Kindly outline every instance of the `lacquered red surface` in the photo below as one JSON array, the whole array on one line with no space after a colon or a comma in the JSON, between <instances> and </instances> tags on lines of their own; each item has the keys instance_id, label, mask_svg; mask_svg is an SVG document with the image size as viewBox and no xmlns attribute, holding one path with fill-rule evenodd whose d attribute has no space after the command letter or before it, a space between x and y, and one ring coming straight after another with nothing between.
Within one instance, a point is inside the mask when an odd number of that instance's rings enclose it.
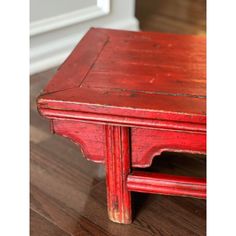
<instances>
[{"instance_id":1,"label":"lacquered red surface","mask_svg":"<svg viewBox=\"0 0 236 236\"><path fill-rule=\"evenodd\" d=\"M138 128L134 127L131 131L132 149L132 167L149 167L151 164L154 157L160 155L163 151L180 152L200 154L206 154L206 136L205 132L187 132L183 130L181 132L173 130L156 129L152 129Z\"/></svg>"},{"instance_id":2,"label":"lacquered red surface","mask_svg":"<svg viewBox=\"0 0 236 236\"><path fill-rule=\"evenodd\" d=\"M56 109L59 115L60 111L67 110L73 111L94 113L99 115L106 114L133 118L148 119L161 120L191 122L202 124L206 124L205 63L205 37L199 36L177 35L143 32L130 32L113 30L97 29L91 29L81 41L67 60L61 67L45 89L43 95L39 98L38 103L41 108L45 108ZM112 121L112 117L108 117L106 121ZM43 114L47 115L46 109Z\"/></svg>"},{"instance_id":3,"label":"lacquered red surface","mask_svg":"<svg viewBox=\"0 0 236 236\"><path fill-rule=\"evenodd\" d=\"M154 157L164 151L184 152L206 154L206 81L205 36L178 35L147 32L134 32L91 28L64 63L60 67L57 72L37 100L38 110L44 116L52 120L52 129L55 133L67 137L80 146L86 158L106 165L107 181L107 203L109 216L112 221L128 224L132 219L130 191L139 191L164 194L199 197L205 198L206 181L188 177L151 175L146 173L132 173L132 167L145 167L150 166Z\"/></svg>"},{"instance_id":4,"label":"lacquered red surface","mask_svg":"<svg viewBox=\"0 0 236 236\"><path fill-rule=\"evenodd\" d=\"M110 219L115 222L128 224L132 222L131 203L131 194L128 190L126 183L126 180L131 169L130 166L130 148L129 133L129 129L125 127L109 126L105 126L106 134L106 144L107 149L106 162L107 198L108 214Z\"/></svg>"},{"instance_id":5,"label":"lacquered red surface","mask_svg":"<svg viewBox=\"0 0 236 236\"><path fill-rule=\"evenodd\" d=\"M158 194L169 195L182 196L186 196L206 199L206 179L202 178L191 177L181 176L176 176L164 174L152 173L136 171L132 171L134 172L128 176L127 183L128 189L131 191L151 193Z\"/></svg>"},{"instance_id":6,"label":"lacquered red surface","mask_svg":"<svg viewBox=\"0 0 236 236\"><path fill-rule=\"evenodd\" d=\"M104 125L97 125L93 123L87 123L69 120L60 120L54 119L52 123L52 126L53 132L64 137L68 138L76 144L79 145L81 150L84 155L84 157L88 159L98 163L104 163L105 151L106 142L105 137L105 132Z\"/></svg>"}]
</instances>

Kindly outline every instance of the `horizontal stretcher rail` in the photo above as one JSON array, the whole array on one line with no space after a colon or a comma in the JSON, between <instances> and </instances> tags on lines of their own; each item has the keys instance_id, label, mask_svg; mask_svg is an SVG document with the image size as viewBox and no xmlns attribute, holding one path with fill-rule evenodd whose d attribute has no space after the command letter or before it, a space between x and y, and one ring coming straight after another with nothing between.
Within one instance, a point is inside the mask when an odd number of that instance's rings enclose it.
<instances>
[{"instance_id":1,"label":"horizontal stretcher rail","mask_svg":"<svg viewBox=\"0 0 236 236\"><path fill-rule=\"evenodd\" d=\"M141 192L159 194L167 195L184 196L206 199L206 178L201 178L181 176L162 174L145 172L141 171L134 171L128 176L127 181L127 186L129 191Z\"/></svg>"}]
</instances>

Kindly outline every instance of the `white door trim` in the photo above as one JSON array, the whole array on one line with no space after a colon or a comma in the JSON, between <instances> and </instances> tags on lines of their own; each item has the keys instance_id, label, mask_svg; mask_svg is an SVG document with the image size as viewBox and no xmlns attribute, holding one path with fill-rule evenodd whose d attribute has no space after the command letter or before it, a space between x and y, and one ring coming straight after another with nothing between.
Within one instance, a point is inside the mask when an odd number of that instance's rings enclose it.
<instances>
[{"instance_id":1,"label":"white door trim","mask_svg":"<svg viewBox=\"0 0 236 236\"><path fill-rule=\"evenodd\" d=\"M37 21L31 23L30 26L30 36L34 36L40 34L65 27L85 21L109 14L110 10L110 0L97 0L96 5L92 6L82 9L75 10L75 11L56 16Z\"/></svg>"}]
</instances>

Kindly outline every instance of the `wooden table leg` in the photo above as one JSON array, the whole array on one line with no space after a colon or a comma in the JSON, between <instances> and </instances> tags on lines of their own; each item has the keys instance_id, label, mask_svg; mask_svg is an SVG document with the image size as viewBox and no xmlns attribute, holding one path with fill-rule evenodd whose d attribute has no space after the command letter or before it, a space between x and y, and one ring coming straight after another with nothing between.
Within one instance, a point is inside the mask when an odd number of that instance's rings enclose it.
<instances>
[{"instance_id":1,"label":"wooden table leg","mask_svg":"<svg viewBox=\"0 0 236 236\"><path fill-rule=\"evenodd\" d=\"M119 223L129 224L132 220L131 203L131 194L127 188L127 177L130 172L130 153L129 128L116 126L106 125L106 144L107 148L106 163L106 169L107 191L107 201L108 213L110 220Z\"/></svg>"}]
</instances>

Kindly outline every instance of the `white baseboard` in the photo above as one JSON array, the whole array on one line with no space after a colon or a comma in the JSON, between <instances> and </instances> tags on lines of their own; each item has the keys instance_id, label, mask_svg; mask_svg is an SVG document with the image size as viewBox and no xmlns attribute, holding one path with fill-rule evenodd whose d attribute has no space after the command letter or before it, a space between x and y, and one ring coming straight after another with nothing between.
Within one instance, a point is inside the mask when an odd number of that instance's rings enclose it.
<instances>
[{"instance_id":1,"label":"white baseboard","mask_svg":"<svg viewBox=\"0 0 236 236\"><path fill-rule=\"evenodd\" d=\"M84 31L76 34L73 34L68 37L55 38L55 40L51 39L49 40L45 40L38 46L32 45L30 51L30 73L31 75L57 66L61 64L67 57L79 41L83 36L85 32ZM135 30L133 31L139 30L139 24L136 18L133 18L112 23L101 26L97 26L99 27L119 29Z\"/></svg>"}]
</instances>

